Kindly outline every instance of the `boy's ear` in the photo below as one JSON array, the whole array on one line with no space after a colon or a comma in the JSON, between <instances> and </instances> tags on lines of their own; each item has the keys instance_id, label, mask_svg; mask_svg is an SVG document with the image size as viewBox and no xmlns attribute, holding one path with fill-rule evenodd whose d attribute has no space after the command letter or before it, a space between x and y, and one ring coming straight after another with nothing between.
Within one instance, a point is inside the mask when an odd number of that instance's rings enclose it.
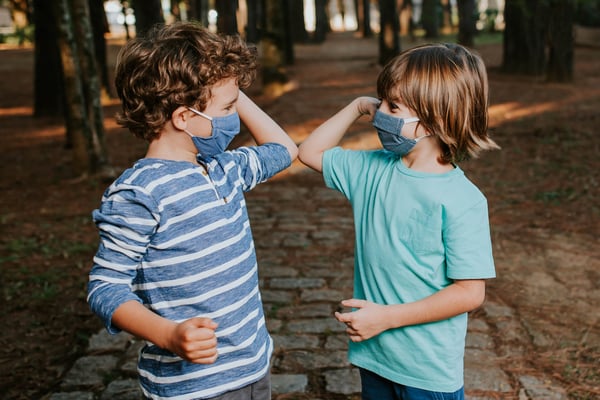
<instances>
[{"instance_id":1,"label":"boy's ear","mask_svg":"<svg viewBox=\"0 0 600 400\"><path fill-rule=\"evenodd\" d=\"M174 127L180 130L185 130L187 127L187 122L189 118L188 111L187 107L180 106L172 113L171 117L171 121Z\"/></svg>"}]
</instances>

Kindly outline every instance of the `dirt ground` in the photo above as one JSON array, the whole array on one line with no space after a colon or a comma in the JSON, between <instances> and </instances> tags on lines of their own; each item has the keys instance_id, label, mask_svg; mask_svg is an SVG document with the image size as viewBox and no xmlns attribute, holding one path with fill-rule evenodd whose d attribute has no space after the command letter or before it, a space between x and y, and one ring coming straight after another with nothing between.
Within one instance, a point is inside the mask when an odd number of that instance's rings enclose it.
<instances>
[{"instance_id":1,"label":"dirt ground","mask_svg":"<svg viewBox=\"0 0 600 400\"><path fill-rule=\"evenodd\" d=\"M498 276L489 286L488 297L509 306L523 322L514 332L498 334L495 341L510 368L544 372L567 388L571 400L600 398L600 334L598 325L600 297L599 203L600 157L600 47L577 47L574 84L551 84L525 77L505 76L498 71L502 55L501 44L477 46L489 67L492 104L490 130L503 149L462 165L470 177L482 188L489 201ZM35 399L51 391L87 344L88 337L102 328L85 303L87 274L98 241L90 216L108 182L97 178L79 179L71 171L71 154L64 146L64 128L60 122L32 119L33 51L29 48L0 50L0 145L4 154L0 161L0 315L4 323L0 335L0 396L7 399ZM143 155L144 145L117 127L112 117L118 104L110 99L105 106L107 138L112 165L121 170ZM341 106L359 79L373 81L378 67L371 63L363 63L360 70L344 70L345 92L332 99L331 110L314 110L313 119L304 123L307 130ZM302 124L295 109L281 109L273 99L257 98L278 122ZM301 85L316 57L300 58L288 71ZM327 96L327 84L314 84L312 97ZM311 54L307 46L302 54ZM283 96L294 96L293 90Z\"/></svg>"}]
</instances>

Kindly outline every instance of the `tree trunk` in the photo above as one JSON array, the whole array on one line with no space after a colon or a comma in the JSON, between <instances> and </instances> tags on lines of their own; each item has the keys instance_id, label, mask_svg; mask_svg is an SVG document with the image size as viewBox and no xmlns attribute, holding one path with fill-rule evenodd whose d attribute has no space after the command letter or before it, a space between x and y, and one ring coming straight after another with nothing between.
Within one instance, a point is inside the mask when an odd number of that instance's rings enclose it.
<instances>
[{"instance_id":1,"label":"tree trunk","mask_svg":"<svg viewBox=\"0 0 600 400\"><path fill-rule=\"evenodd\" d=\"M236 13L238 5L237 0L219 0L215 2L215 7L218 14L217 21L217 28L218 32L229 35L234 35L239 33L237 24Z\"/></svg>"},{"instance_id":2,"label":"tree trunk","mask_svg":"<svg viewBox=\"0 0 600 400\"><path fill-rule=\"evenodd\" d=\"M371 28L370 19L371 21L370 6L370 0L358 0L356 3L358 4L357 11L357 15L359 23L359 29L361 30L363 38L368 38L372 37L373 33Z\"/></svg>"},{"instance_id":3,"label":"tree trunk","mask_svg":"<svg viewBox=\"0 0 600 400\"><path fill-rule=\"evenodd\" d=\"M305 43L308 38L308 34L305 26L304 11L304 4L303 0L290 0L289 9L289 15L291 30L291 36L294 43Z\"/></svg>"},{"instance_id":4,"label":"tree trunk","mask_svg":"<svg viewBox=\"0 0 600 400\"><path fill-rule=\"evenodd\" d=\"M546 63L545 58L546 25L550 15L548 8L543 1L533 0L506 0L504 14L505 19L503 63L501 68L508 73L534 75L543 75Z\"/></svg>"},{"instance_id":5,"label":"tree trunk","mask_svg":"<svg viewBox=\"0 0 600 400\"><path fill-rule=\"evenodd\" d=\"M422 24L425 31L425 37L431 39L439 37L440 17L440 4L439 0L423 0L422 5Z\"/></svg>"},{"instance_id":6,"label":"tree trunk","mask_svg":"<svg viewBox=\"0 0 600 400\"><path fill-rule=\"evenodd\" d=\"M379 64L384 65L401 52L399 32L400 27L396 0L379 0L380 14L380 22L381 30L379 36Z\"/></svg>"},{"instance_id":7,"label":"tree trunk","mask_svg":"<svg viewBox=\"0 0 600 400\"><path fill-rule=\"evenodd\" d=\"M209 24L208 19L209 3L208 5L209 0L189 0L189 4L188 17L191 20L199 21L203 26L208 27Z\"/></svg>"},{"instance_id":8,"label":"tree trunk","mask_svg":"<svg viewBox=\"0 0 600 400\"><path fill-rule=\"evenodd\" d=\"M574 0L554 0L551 4L552 14L550 19L549 38L549 45L547 73L547 80L554 82L570 82L573 78L574 51L573 24L576 6Z\"/></svg>"},{"instance_id":9,"label":"tree trunk","mask_svg":"<svg viewBox=\"0 0 600 400\"><path fill-rule=\"evenodd\" d=\"M246 41L250 43L258 43L259 39L259 18L258 20L259 12L260 2L256 0L246 0L247 6L247 13L246 36Z\"/></svg>"},{"instance_id":10,"label":"tree trunk","mask_svg":"<svg viewBox=\"0 0 600 400\"><path fill-rule=\"evenodd\" d=\"M322 43L326 38L327 33L330 31L329 21L327 11L327 0L315 0L315 30L313 38L316 43Z\"/></svg>"},{"instance_id":11,"label":"tree trunk","mask_svg":"<svg viewBox=\"0 0 600 400\"><path fill-rule=\"evenodd\" d=\"M279 33L282 37L282 44L281 48L284 56L283 60L285 65L293 65L295 61L294 46L292 14L292 10L290 9L290 5L288 1L282 1L281 4L281 17L282 25L278 28Z\"/></svg>"},{"instance_id":12,"label":"tree trunk","mask_svg":"<svg viewBox=\"0 0 600 400\"><path fill-rule=\"evenodd\" d=\"M285 83L289 80L285 70L286 58L286 51L285 47L288 42L285 37L285 27L284 17L285 11L280 0L267 0L265 11L267 23L265 34L261 38L262 57L261 62L261 72L263 83L263 91L270 96L277 96L283 92Z\"/></svg>"},{"instance_id":13,"label":"tree trunk","mask_svg":"<svg viewBox=\"0 0 600 400\"><path fill-rule=\"evenodd\" d=\"M459 20L458 40L459 44L473 48L476 31L476 21L475 16L476 4L475 0L457 0L457 4Z\"/></svg>"},{"instance_id":14,"label":"tree trunk","mask_svg":"<svg viewBox=\"0 0 600 400\"><path fill-rule=\"evenodd\" d=\"M89 0L90 21L93 33L95 56L97 64L97 69L100 76L101 86L107 95L111 94L108 71L105 33L109 32L109 28L103 4L103 0Z\"/></svg>"},{"instance_id":15,"label":"tree trunk","mask_svg":"<svg viewBox=\"0 0 600 400\"><path fill-rule=\"evenodd\" d=\"M93 46L93 34L91 29L88 5L86 0L60 0L55 3L57 24L59 33L59 43L65 86L65 97L68 104L66 126L72 140L74 172L81 175L98 172L102 167L107 167L104 134L102 110L100 102L100 88Z\"/></svg>"},{"instance_id":16,"label":"tree trunk","mask_svg":"<svg viewBox=\"0 0 600 400\"><path fill-rule=\"evenodd\" d=\"M163 16L161 0L135 0L133 3L133 7L136 19L136 36L144 36L156 23L164 23L164 16Z\"/></svg>"},{"instance_id":17,"label":"tree trunk","mask_svg":"<svg viewBox=\"0 0 600 400\"><path fill-rule=\"evenodd\" d=\"M57 45L58 36L55 13L52 3L45 0L34 0L34 14L33 19L36 27L35 32L34 75L34 117L59 117L64 116L65 107L63 95L63 87L62 70L59 49Z\"/></svg>"},{"instance_id":18,"label":"tree trunk","mask_svg":"<svg viewBox=\"0 0 600 400\"><path fill-rule=\"evenodd\" d=\"M107 164L104 130L104 119L103 110L101 102L101 75L98 69L98 61L96 60L95 37L91 22L91 16L88 4L85 0L71 0L75 35L79 56L81 77L87 114L90 128L90 137L86 136L88 143L87 153L90 160L90 167L88 171L92 173L97 172L99 168Z\"/></svg>"}]
</instances>

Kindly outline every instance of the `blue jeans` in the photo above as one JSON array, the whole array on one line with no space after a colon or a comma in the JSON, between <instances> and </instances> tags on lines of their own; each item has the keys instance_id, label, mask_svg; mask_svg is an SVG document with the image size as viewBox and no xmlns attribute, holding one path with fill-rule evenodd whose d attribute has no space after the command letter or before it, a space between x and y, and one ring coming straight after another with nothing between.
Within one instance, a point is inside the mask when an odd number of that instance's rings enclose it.
<instances>
[{"instance_id":1,"label":"blue jeans","mask_svg":"<svg viewBox=\"0 0 600 400\"><path fill-rule=\"evenodd\" d=\"M393 382L363 368L359 368L361 378L362 392L362 400L464 400L464 387L455 392L450 393L446 392L434 392L403 385Z\"/></svg>"}]
</instances>

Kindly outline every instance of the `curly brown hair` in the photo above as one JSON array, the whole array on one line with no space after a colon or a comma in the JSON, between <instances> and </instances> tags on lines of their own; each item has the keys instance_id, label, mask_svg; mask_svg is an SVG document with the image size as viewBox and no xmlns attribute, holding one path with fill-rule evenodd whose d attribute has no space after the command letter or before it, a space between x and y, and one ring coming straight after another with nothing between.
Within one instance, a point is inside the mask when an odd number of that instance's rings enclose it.
<instances>
[{"instance_id":1,"label":"curly brown hair","mask_svg":"<svg viewBox=\"0 0 600 400\"><path fill-rule=\"evenodd\" d=\"M235 78L240 88L249 87L256 75L256 49L248 45L238 36L220 36L193 22L177 22L172 24L157 26L144 36L130 40L121 50L118 56L115 77L115 86L122 105L122 110L115 116L119 125L127 128L138 137L151 141L158 137L162 128L179 106L189 106L203 111L211 97L211 87L222 80Z\"/></svg>"},{"instance_id":2,"label":"curly brown hair","mask_svg":"<svg viewBox=\"0 0 600 400\"><path fill-rule=\"evenodd\" d=\"M391 60L378 75L377 91L380 98L393 102L400 102L414 111L427 131L436 136L442 147L442 161L454 163L479 156L480 151L498 149L498 145L487 134L488 122L489 92L486 68L481 58L475 53L460 45L446 43L422 45L408 50Z\"/></svg>"}]
</instances>

